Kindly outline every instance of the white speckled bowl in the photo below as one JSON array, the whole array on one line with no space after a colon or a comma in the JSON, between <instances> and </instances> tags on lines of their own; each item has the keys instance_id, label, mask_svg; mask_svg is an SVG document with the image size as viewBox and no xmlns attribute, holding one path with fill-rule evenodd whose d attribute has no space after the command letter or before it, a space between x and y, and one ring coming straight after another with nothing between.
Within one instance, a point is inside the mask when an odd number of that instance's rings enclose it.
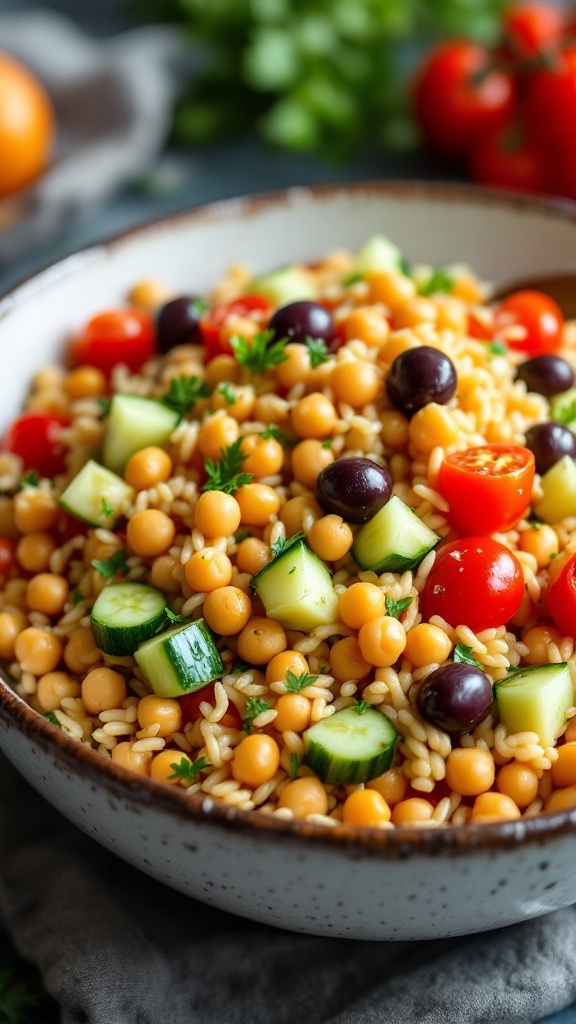
<instances>
[{"instance_id":1,"label":"white speckled bowl","mask_svg":"<svg viewBox=\"0 0 576 1024\"><path fill-rule=\"evenodd\" d=\"M179 890L230 911L297 931L365 939L423 939L480 931L536 916L576 901L576 811L505 824L433 830L355 831L342 827L330 829L239 811L127 773L63 734L25 704L0 680L0 748L35 788L82 829L130 863ZM219 278L231 262L245 260L258 272L294 260L318 257L333 247L358 247L377 230L392 237L413 261L437 264L466 260L487 280L511 280L540 271L576 270L576 207L544 204L452 186L374 184L296 191L221 203L164 220L72 257L35 276L0 302L0 431L19 410L32 370L58 358L66 336L88 317L108 305L122 302L130 286L139 278L158 275L178 290L203 293Z\"/></svg>"}]
</instances>

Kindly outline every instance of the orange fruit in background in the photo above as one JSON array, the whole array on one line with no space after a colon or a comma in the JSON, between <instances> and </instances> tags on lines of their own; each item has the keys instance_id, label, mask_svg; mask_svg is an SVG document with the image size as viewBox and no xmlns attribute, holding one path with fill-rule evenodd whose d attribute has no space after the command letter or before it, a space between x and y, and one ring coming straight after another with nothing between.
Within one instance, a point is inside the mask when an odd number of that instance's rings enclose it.
<instances>
[{"instance_id":1,"label":"orange fruit in background","mask_svg":"<svg viewBox=\"0 0 576 1024\"><path fill-rule=\"evenodd\" d=\"M0 51L0 197L13 193L31 183L45 170L51 154L55 133L55 118L51 102L44 88L31 72L13 58Z\"/></svg>"}]
</instances>

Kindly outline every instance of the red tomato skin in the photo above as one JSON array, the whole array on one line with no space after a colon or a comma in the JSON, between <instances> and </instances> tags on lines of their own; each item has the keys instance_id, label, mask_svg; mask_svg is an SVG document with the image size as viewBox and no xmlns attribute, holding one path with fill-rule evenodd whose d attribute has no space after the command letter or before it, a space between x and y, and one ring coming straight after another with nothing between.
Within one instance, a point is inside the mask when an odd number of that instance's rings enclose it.
<instances>
[{"instance_id":1,"label":"red tomato skin","mask_svg":"<svg viewBox=\"0 0 576 1024\"><path fill-rule=\"evenodd\" d=\"M526 87L526 118L535 141L554 163L561 160L562 156L574 152L576 145L576 46L572 45L557 54L549 69L545 68L535 72L529 77Z\"/></svg>"},{"instance_id":2,"label":"red tomato skin","mask_svg":"<svg viewBox=\"0 0 576 1024\"><path fill-rule=\"evenodd\" d=\"M417 119L426 140L439 154L449 158L463 158L468 152L472 144L481 132L508 119L515 107L515 85L512 76L503 70L488 69L491 59L488 51L475 43L455 40L442 44L428 55L415 81L413 103Z\"/></svg>"},{"instance_id":3,"label":"red tomato skin","mask_svg":"<svg viewBox=\"0 0 576 1024\"><path fill-rule=\"evenodd\" d=\"M145 363L154 355L155 349L154 323L151 315L144 310L132 309L117 309L105 311L95 316L86 324L73 341L71 351L71 360L73 365L93 365L109 376L117 364L125 364L132 373L137 373Z\"/></svg>"},{"instance_id":4,"label":"red tomato skin","mask_svg":"<svg viewBox=\"0 0 576 1024\"><path fill-rule=\"evenodd\" d=\"M448 456L440 466L438 489L450 504L449 523L460 535L487 534L509 530L520 520L530 504L535 472L535 460L532 452L519 446L497 443L482 446ZM507 456L512 461L508 472L492 472L490 468L496 469L497 459ZM484 469L474 468L473 462L485 455L486 459Z\"/></svg>"},{"instance_id":5,"label":"red tomato skin","mask_svg":"<svg viewBox=\"0 0 576 1024\"><path fill-rule=\"evenodd\" d=\"M66 465L65 458L67 449L58 440L62 429L70 424L67 419L58 415L33 411L24 414L13 421L3 441L3 450L17 455L23 460L24 470L35 470L43 477L51 478L65 471Z\"/></svg>"},{"instance_id":6,"label":"red tomato skin","mask_svg":"<svg viewBox=\"0 0 576 1024\"><path fill-rule=\"evenodd\" d=\"M525 338L517 341L506 339L508 347L533 355L556 353L560 346L562 329L564 321L561 309L550 297L541 292L533 290L525 290L510 295L497 307L495 316L497 329L512 324L522 325L527 331Z\"/></svg>"},{"instance_id":7,"label":"red tomato skin","mask_svg":"<svg viewBox=\"0 0 576 1024\"><path fill-rule=\"evenodd\" d=\"M503 14L504 41L500 51L505 60L529 60L548 50L559 41L564 30L564 18L560 9L553 4L538 2L529 2L515 5Z\"/></svg>"},{"instance_id":8,"label":"red tomato skin","mask_svg":"<svg viewBox=\"0 0 576 1024\"><path fill-rule=\"evenodd\" d=\"M548 590L547 595L548 609L553 620L563 636L571 636L576 637L576 555L573 555L563 568L557 579L553 581Z\"/></svg>"},{"instance_id":9,"label":"red tomato skin","mask_svg":"<svg viewBox=\"0 0 576 1024\"><path fill-rule=\"evenodd\" d=\"M516 133L520 131L517 125L509 124L489 128L476 139L470 155L469 169L472 178L475 182L489 186L531 193L548 193L551 189L551 178L546 157L534 143L526 138L516 137Z\"/></svg>"},{"instance_id":10,"label":"red tomato skin","mask_svg":"<svg viewBox=\"0 0 576 1024\"><path fill-rule=\"evenodd\" d=\"M0 580L6 580L10 575L16 564L16 553L15 546L12 540L4 536L0 536Z\"/></svg>"},{"instance_id":11,"label":"red tomato skin","mask_svg":"<svg viewBox=\"0 0 576 1024\"><path fill-rule=\"evenodd\" d=\"M250 316L263 325L268 321L273 307L269 300L259 294L246 294L235 299L217 304L205 313L200 320L200 329L205 350L205 356L206 362L221 354L232 354L233 350L228 338L221 336L221 329L230 316Z\"/></svg>"},{"instance_id":12,"label":"red tomato skin","mask_svg":"<svg viewBox=\"0 0 576 1024\"><path fill-rule=\"evenodd\" d=\"M454 627L462 624L477 632L507 623L518 612L524 593L525 587L521 565L515 555L503 545L489 537L475 536L452 542L441 547L422 594L423 616L428 621L432 615L439 615Z\"/></svg>"},{"instance_id":13,"label":"red tomato skin","mask_svg":"<svg viewBox=\"0 0 576 1024\"><path fill-rule=\"evenodd\" d=\"M182 726L192 723L201 717L200 703L205 701L213 705L215 704L215 696L214 683L210 683L198 690L179 698L182 715ZM229 728L242 729L242 719L235 705L229 702L228 709L218 723Z\"/></svg>"}]
</instances>

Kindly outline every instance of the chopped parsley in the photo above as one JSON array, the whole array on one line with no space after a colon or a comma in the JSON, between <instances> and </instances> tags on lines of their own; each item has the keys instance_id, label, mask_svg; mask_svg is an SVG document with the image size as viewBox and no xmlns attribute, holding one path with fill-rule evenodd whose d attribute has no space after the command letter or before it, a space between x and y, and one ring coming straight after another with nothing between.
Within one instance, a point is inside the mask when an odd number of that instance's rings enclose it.
<instances>
[{"instance_id":1,"label":"chopped parsley","mask_svg":"<svg viewBox=\"0 0 576 1024\"><path fill-rule=\"evenodd\" d=\"M172 623L177 624L181 624L189 621L189 617L176 614L169 607L165 607L165 614L168 620Z\"/></svg>"},{"instance_id":2,"label":"chopped parsley","mask_svg":"<svg viewBox=\"0 0 576 1024\"><path fill-rule=\"evenodd\" d=\"M101 501L102 509L102 514L107 517L114 516L114 511L110 505L105 497L102 497Z\"/></svg>"},{"instance_id":3,"label":"chopped parsley","mask_svg":"<svg viewBox=\"0 0 576 1024\"><path fill-rule=\"evenodd\" d=\"M28 983L17 981L14 972L9 969L1 969L0 974L0 1020L5 1024L25 1024L29 1017L29 1011L38 1003L38 999L32 992Z\"/></svg>"},{"instance_id":4,"label":"chopped parsley","mask_svg":"<svg viewBox=\"0 0 576 1024\"><path fill-rule=\"evenodd\" d=\"M310 336L306 336L304 340L304 344L309 352L311 369L314 369L330 360L325 340L321 338L314 338Z\"/></svg>"},{"instance_id":5,"label":"chopped parsley","mask_svg":"<svg viewBox=\"0 0 576 1024\"><path fill-rule=\"evenodd\" d=\"M430 296L440 292L450 293L454 286L454 278L442 268L437 268L432 271L430 276L420 288L419 293L423 296Z\"/></svg>"},{"instance_id":6,"label":"chopped parsley","mask_svg":"<svg viewBox=\"0 0 576 1024\"><path fill-rule=\"evenodd\" d=\"M400 614L406 610L413 601L413 597L411 596L395 601L390 595L386 595L385 599L386 609L386 614L394 618L399 618Z\"/></svg>"},{"instance_id":7,"label":"chopped parsley","mask_svg":"<svg viewBox=\"0 0 576 1024\"><path fill-rule=\"evenodd\" d=\"M493 341L487 345L487 351L493 356L503 356L507 354L508 350L505 344L501 342Z\"/></svg>"},{"instance_id":8,"label":"chopped parsley","mask_svg":"<svg viewBox=\"0 0 576 1024\"><path fill-rule=\"evenodd\" d=\"M196 313L200 316L209 310L209 303L205 300L201 298L195 298L190 304L190 308Z\"/></svg>"},{"instance_id":9,"label":"chopped parsley","mask_svg":"<svg viewBox=\"0 0 576 1024\"><path fill-rule=\"evenodd\" d=\"M20 478L19 489L21 490L27 487L33 488L37 488L40 480L40 477L38 472L34 470L30 470Z\"/></svg>"},{"instance_id":10,"label":"chopped parsley","mask_svg":"<svg viewBox=\"0 0 576 1024\"><path fill-rule=\"evenodd\" d=\"M285 552L296 543L300 541L305 535L303 531L299 531L288 539L281 537L270 547L274 558Z\"/></svg>"},{"instance_id":11,"label":"chopped parsley","mask_svg":"<svg viewBox=\"0 0 576 1024\"><path fill-rule=\"evenodd\" d=\"M100 407L100 413L98 418L101 421L108 417L110 410L111 402L111 398L105 397L99 397L97 400Z\"/></svg>"},{"instance_id":12,"label":"chopped parsley","mask_svg":"<svg viewBox=\"0 0 576 1024\"><path fill-rule=\"evenodd\" d=\"M242 728L244 732L250 733L252 723L257 716L270 709L270 705L267 701L257 698L249 698L246 706L246 710Z\"/></svg>"},{"instance_id":13,"label":"chopped parsley","mask_svg":"<svg viewBox=\"0 0 576 1024\"><path fill-rule=\"evenodd\" d=\"M161 399L163 403L178 412L180 416L184 416L194 405L199 399L209 397L211 393L207 383L195 376L181 375L170 382L169 390Z\"/></svg>"},{"instance_id":14,"label":"chopped parsley","mask_svg":"<svg viewBox=\"0 0 576 1024\"><path fill-rule=\"evenodd\" d=\"M80 603L85 599L78 588L76 588L73 593L73 601L74 607Z\"/></svg>"},{"instance_id":15,"label":"chopped parsley","mask_svg":"<svg viewBox=\"0 0 576 1024\"><path fill-rule=\"evenodd\" d=\"M272 438L283 444L286 443L286 436L276 424L270 424L265 430L261 432L260 437L265 440Z\"/></svg>"},{"instance_id":16,"label":"chopped parsley","mask_svg":"<svg viewBox=\"0 0 576 1024\"><path fill-rule=\"evenodd\" d=\"M557 415L558 421L564 425L570 424L576 417L576 398L565 406L561 407L557 410Z\"/></svg>"},{"instance_id":17,"label":"chopped parsley","mask_svg":"<svg viewBox=\"0 0 576 1024\"><path fill-rule=\"evenodd\" d=\"M45 713L44 716L50 723L61 728L63 727L55 711L52 710Z\"/></svg>"},{"instance_id":18,"label":"chopped parsley","mask_svg":"<svg viewBox=\"0 0 576 1024\"><path fill-rule=\"evenodd\" d=\"M354 709L359 715L363 714L370 708L370 704L365 701L361 700L357 700Z\"/></svg>"},{"instance_id":19,"label":"chopped parsley","mask_svg":"<svg viewBox=\"0 0 576 1024\"><path fill-rule=\"evenodd\" d=\"M292 753L290 757L290 764L289 777L292 781L296 776L297 772L300 766L300 762L296 753Z\"/></svg>"},{"instance_id":20,"label":"chopped parsley","mask_svg":"<svg viewBox=\"0 0 576 1024\"><path fill-rule=\"evenodd\" d=\"M322 443L322 448L328 450L332 449L332 442L333 444L332 438L326 438Z\"/></svg>"},{"instance_id":21,"label":"chopped parsley","mask_svg":"<svg viewBox=\"0 0 576 1024\"><path fill-rule=\"evenodd\" d=\"M230 341L236 361L256 374L261 373L287 360L288 356L284 350L288 339L281 339L274 341L275 334L271 329L265 329L257 334L249 341L240 336L232 337Z\"/></svg>"},{"instance_id":22,"label":"chopped parsley","mask_svg":"<svg viewBox=\"0 0 576 1024\"><path fill-rule=\"evenodd\" d=\"M310 675L304 672L298 676L290 670L288 670L285 683L287 692L294 693L298 693L302 690L312 685L317 681L318 677Z\"/></svg>"},{"instance_id":23,"label":"chopped parsley","mask_svg":"<svg viewBox=\"0 0 576 1024\"><path fill-rule=\"evenodd\" d=\"M242 543L243 541L252 537L251 533L247 531L243 531L235 535L235 542L238 544Z\"/></svg>"},{"instance_id":24,"label":"chopped parsley","mask_svg":"<svg viewBox=\"0 0 576 1024\"><path fill-rule=\"evenodd\" d=\"M218 391L223 397L227 405L232 405L236 402L236 397L230 386L229 382L223 382L219 384Z\"/></svg>"},{"instance_id":25,"label":"chopped parsley","mask_svg":"<svg viewBox=\"0 0 576 1024\"><path fill-rule=\"evenodd\" d=\"M167 777L170 780L176 780L183 781L191 785L196 782L199 773L211 767L203 755L192 762L182 756L180 762L169 765L173 770L173 774Z\"/></svg>"},{"instance_id":26,"label":"chopped parsley","mask_svg":"<svg viewBox=\"0 0 576 1024\"><path fill-rule=\"evenodd\" d=\"M122 573L125 574L128 572L128 566L124 549L120 548L109 558L104 560L100 559L93 559L91 562L92 567L105 579L111 579Z\"/></svg>"},{"instance_id":27,"label":"chopped parsley","mask_svg":"<svg viewBox=\"0 0 576 1024\"><path fill-rule=\"evenodd\" d=\"M541 527L545 525L544 522L536 518L534 518L529 521L530 526L533 530L537 530L541 528Z\"/></svg>"},{"instance_id":28,"label":"chopped parsley","mask_svg":"<svg viewBox=\"0 0 576 1024\"><path fill-rule=\"evenodd\" d=\"M252 670L253 666L238 657L234 662L230 670L230 674L242 674L245 672Z\"/></svg>"},{"instance_id":29,"label":"chopped parsley","mask_svg":"<svg viewBox=\"0 0 576 1024\"><path fill-rule=\"evenodd\" d=\"M220 460L216 462L209 459L205 459L205 469L207 476L207 480L202 489L204 491L217 490L225 493L232 494L240 487L251 482L253 478L251 474L241 472L241 467L247 456L241 449L242 438L238 438L232 445L220 449Z\"/></svg>"},{"instance_id":30,"label":"chopped parsley","mask_svg":"<svg viewBox=\"0 0 576 1024\"><path fill-rule=\"evenodd\" d=\"M458 643L454 649L453 656L453 661L456 663L463 663L475 666L481 669L484 669L484 665L476 659L472 648L462 643Z\"/></svg>"}]
</instances>

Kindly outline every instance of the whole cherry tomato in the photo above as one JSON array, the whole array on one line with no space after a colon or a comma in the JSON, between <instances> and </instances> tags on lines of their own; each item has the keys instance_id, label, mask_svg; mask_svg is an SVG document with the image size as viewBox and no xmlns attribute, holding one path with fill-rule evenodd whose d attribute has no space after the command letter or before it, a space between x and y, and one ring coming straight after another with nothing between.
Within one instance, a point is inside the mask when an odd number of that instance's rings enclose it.
<instances>
[{"instance_id":1,"label":"whole cherry tomato","mask_svg":"<svg viewBox=\"0 0 576 1024\"><path fill-rule=\"evenodd\" d=\"M576 148L576 46L572 45L557 54L549 66L531 74L526 87L526 108L527 120L534 140L549 157L552 164L560 162L566 154L573 153Z\"/></svg>"},{"instance_id":2,"label":"whole cherry tomato","mask_svg":"<svg viewBox=\"0 0 576 1024\"><path fill-rule=\"evenodd\" d=\"M563 636L571 636L576 637L576 555L573 555L563 568L557 579L552 582L547 593L547 604L551 616Z\"/></svg>"},{"instance_id":3,"label":"whole cherry tomato","mask_svg":"<svg viewBox=\"0 0 576 1024\"><path fill-rule=\"evenodd\" d=\"M453 626L463 624L476 632L506 624L518 612L524 593L524 580L521 566L517 558L508 548L489 537L475 536L452 542L440 548L422 595L423 615L426 620L437 614Z\"/></svg>"},{"instance_id":4,"label":"whole cherry tomato","mask_svg":"<svg viewBox=\"0 0 576 1024\"><path fill-rule=\"evenodd\" d=\"M179 698L182 715L182 721L183 725L194 722L201 717L200 704L205 701L213 705L215 704L215 693L214 684L210 683L198 690ZM242 729L242 719L235 705L229 702L228 709L218 723L229 728Z\"/></svg>"},{"instance_id":5,"label":"whole cherry tomato","mask_svg":"<svg viewBox=\"0 0 576 1024\"><path fill-rule=\"evenodd\" d=\"M6 580L10 574L16 563L16 554L14 542L6 537L0 535L0 580Z\"/></svg>"},{"instance_id":6,"label":"whole cherry tomato","mask_svg":"<svg viewBox=\"0 0 576 1024\"><path fill-rule=\"evenodd\" d=\"M449 522L461 534L486 534L508 530L517 523L527 509L530 503L535 472L535 460L532 452L520 446L499 443L475 447L448 455L441 465L439 476L439 489L450 505Z\"/></svg>"},{"instance_id":7,"label":"whole cherry tomato","mask_svg":"<svg viewBox=\"0 0 576 1024\"><path fill-rule=\"evenodd\" d=\"M470 170L473 180L481 184L531 193L542 193L550 190L550 175L547 161L543 153L534 142L527 138L522 127L513 121L504 125L489 128L475 140L470 156Z\"/></svg>"},{"instance_id":8,"label":"whole cherry tomato","mask_svg":"<svg viewBox=\"0 0 576 1024\"><path fill-rule=\"evenodd\" d=\"M495 317L497 330L512 325L519 325L525 329L525 336L519 340L506 339L507 347L523 351L531 355L538 355L556 352L560 346L562 329L564 321L561 309L548 295L535 290L526 290L511 294L497 307Z\"/></svg>"},{"instance_id":9,"label":"whole cherry tomato","mask_svg":"<svg viewBox=\"0 0 576 1024\"><path fill-rule=\"evenodd\" d=\"M206 361L210 361L214 357L223 353L231 354L233 350L228 338L222 336L222 329L228 320L233 317L249 317L262 326L266 323L273 307L269 300L258 294L246 294L235 299L217 304L204 314L200 321L200 329L206 353Z\"/></svg>"},{"instance_id":10,"label":"whole cherry tomato","mask_svg":"<svg viewBox=\"0 0 576 1024\"><path fill-rule=\"evenodd\" d=\"M62 416L40 412L28 412L19 417L13 422L4 438L2 446L4 450L19 456L23 461L25 470L35 470L43 477L53 477L63 472L66 468L65 457L67 449L60 441L60 434L69 421Z\"/></svg>"},{"instance_id":11,"label":"whole cherry tomato","mask_svg":"<svg viewBox=\"0 0 576 1024\"><path fill-rule=\"evenodd\" d=\"M515 85L511 74L490 66L490 55L485 49L475 43L463 41L452 41L443 44L430 53L416 79L414 91L414 104L416 116L426 140L437 152L446 157L463 157L468 153L472 144L480 133L507 120L515 108Z\"/></svg>"},{"instance_id":12,"label":"whole cherry tomato","mask_svg":"<svg viewBox=\"0 0 576 1024\"><path fill-rule=\"evenodd\" d=\"M153 320L147 311L135 309L117 309L103 312L95 316L86 324L73 341L71 351L71 359L74 366L89 364L98 368L109 375L117 364L125 364L132 373L137 373L145 363L154 355L155 343Z\"/></svg>"},{"instance_id":13,"label":"whole cherry tomato","mask_svg":"<svg viewBox=\"0 0 576 1024\"><path fill-rule=\"evenodd\" d=\"M545 53L561 39L565 25L564 13L554 4L539 2L525 2L512 7L505 11L502 18L504 37L501 51L504 58L513 61L528 61Z\"/></svg>"}]
</instances>

